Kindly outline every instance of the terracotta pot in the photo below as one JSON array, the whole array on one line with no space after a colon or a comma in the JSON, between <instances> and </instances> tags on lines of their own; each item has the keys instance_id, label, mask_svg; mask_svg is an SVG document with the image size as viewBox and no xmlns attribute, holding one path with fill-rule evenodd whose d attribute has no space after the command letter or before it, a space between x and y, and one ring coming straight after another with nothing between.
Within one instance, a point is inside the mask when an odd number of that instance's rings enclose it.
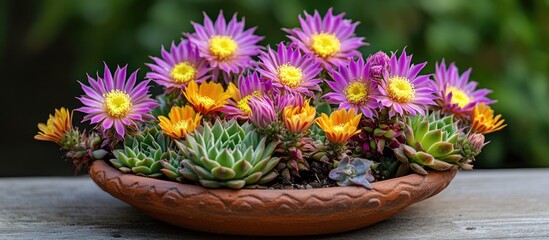
<instances>
[{"instance_id":1,"label":"terracotta pot","mask_svg":"<svg viewBox=\"0 0 549 240\"><path fill-rule=\"evenodd\" d=\"M362 228L388 218L400 212L408 206L437 194L448 185L455 175L457 171L433 172L426 176L415 174L373 183L373 190L368 190L361 187L338 187L302 190L247 190L207 189L199 186L154 179L121 173L103 161L95 161L90 168L89 174L99 187L113 196L129 204L143 212L159 220L185 228L208 232L244 235L305 235L335 233Z\"/></svg>"}]
</instances>

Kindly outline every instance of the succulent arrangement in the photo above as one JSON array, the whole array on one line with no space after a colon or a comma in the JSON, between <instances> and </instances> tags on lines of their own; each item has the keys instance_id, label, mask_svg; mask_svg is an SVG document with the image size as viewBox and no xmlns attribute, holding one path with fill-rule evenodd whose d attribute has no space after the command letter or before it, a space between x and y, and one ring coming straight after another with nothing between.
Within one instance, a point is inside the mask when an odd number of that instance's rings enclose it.
<instances>
[{"instance_id":1,"label":"succulent arrangement","mask_svg":"<svg viewBox=\"0 0 549 240\"><path fill-rule=\"evenodd\" d=\"M56 109L47 122L38 124L39 131L35 139L56 142L78 168L85 168L96 160L104 160L124 173L202 186L208 188L263 188L322 182L324 187L356 185L371 189L371 182L412 174L428 175L430 171L445 171L458 168L466 170L472 169L475 158L486 144L484 135L506 127L500 115L495 116L490 106L496 101L487 98L491 90L477 88L477 83L469 80L472 69L460 73L455 63L437 62L434 73L420 74L427 63L414 63L405 50L388 53L380 51L366 57L357 49L370 45L353 33L359 24L329 10L323 17L316 11L299 17L300 27L285 29L289 40L273 46L258 45L265 38L254 34L255 28L246 28L243 20L239 20L236 14L227 22L222 11L214 22L205 13L203 24L192 22L195 32L185 33L180 41L172 43L169 49L162 47L159 56L152 56L145 79L139 79L137 70L128 74L128 66L118 67L113 73L105 63L103 75L87 76L87 83L80 82L84 94L78 98L83 105L77 111L85 114L82 122L89 122L92 128L82 131L72 125L73 112L65 108ZM164 88L163 93L153 98L149 91L153 83Z\"/></svg>"}]
</instances>

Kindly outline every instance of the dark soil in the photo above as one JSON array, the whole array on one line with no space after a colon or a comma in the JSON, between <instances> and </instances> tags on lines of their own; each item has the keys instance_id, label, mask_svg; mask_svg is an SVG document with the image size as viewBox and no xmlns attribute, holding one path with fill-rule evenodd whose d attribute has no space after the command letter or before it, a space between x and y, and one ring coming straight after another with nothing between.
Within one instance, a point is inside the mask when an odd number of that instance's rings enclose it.
<instances>
[{"instance_id":1,"label":"dark soil","mask_svg":"<svg viewBox=\"0 0 549 240\"><path fill-rule=\"evenodd\" d=\"M292 177L292 183L288 184L283 182L280 178L273 183L267 186L267 189L307 189L324 188L333 187L337 186L335 181L328 178L328 174L330 169L324 163L316 162L312 162L309 171L304 171L300 172L300 177Z\"/></svg>"}]
</instances>

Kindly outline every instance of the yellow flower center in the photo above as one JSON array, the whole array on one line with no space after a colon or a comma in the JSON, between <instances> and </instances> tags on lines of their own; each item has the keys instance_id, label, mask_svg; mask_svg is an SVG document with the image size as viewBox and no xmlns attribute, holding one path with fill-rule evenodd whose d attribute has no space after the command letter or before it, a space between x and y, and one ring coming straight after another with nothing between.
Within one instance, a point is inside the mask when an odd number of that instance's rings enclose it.
<instances>
[{"instance_id":1,"label":"yellow flower center","mask_svg":"<svg viewBox=\"0 0 549 240\"><path fill-rule=\"evenodd\" d=\"M319 56L323 58L329 57L334 55L335 54L340 50L341 44L338 38L333 34L323 33L318 34L312 35L312 48L315 53Z\"/></svg>"},{"instance_id":2,"label":"yellow flower center","mask_svg":"<svg viewBox=\"0 0 549 240\"><path fill-rule=\"evenodd\" d=\"M301 68L299 68L292 66L288 64L285 64L278 67L278 76L282 84L291 88L295 88L301 84L303 74Z\"/></svg>"},{"instance_id":3,"label":"yellow flower center","mask_svg":"<svg viewBox=\"0 0 549 240\"><path fill-rule=\"evenodd\" d=\"M236 51L238 47L237 43L229 36L223 36L218 35L211 37L208 42L210 51L215 55L218 59L223 60L230 58Z\"/></svg>"},{"instance_id":4,"label":"yellow flower center","mask_svg":"<svg viewBox=\"0 0 549 240\"><path fill-rule=\"evenodd\" d=\"M237 104L238 108L247 115L251 115L251 109L249 105L249 100L254 96L260 97L261 96L261 92L257 91L254 91L252 94L248 95L240 100Z\"/></svg>"},{"instance_id":5,"label":"yellow flower center","mask_svg":"<svg viewBox=\"0 0 549 240\"><path fill-rule=\"evenodd\" d=\"M356 81L352 83L346 88L344 92L346 96L346 97L350 103L358 105L364 103L368 98L368 91L367 87L365 83Z\"/></svg>"},{"instance_id":6,"label":"yellow flower center","mask_svg":"<svg viewBox=\"0 0 549 240\"><path fill-rule=\"evenodd\" d=\"M196 98L198 103L202 104L205 108L209 108L215 104L215 102L212 98L205 96L198 95Z\"/></svg>"},{"instance_id":7,"label":"yellow flower center","mask_svg":"<svg viewBox=\"0 0 549 240\"><path fill-rule=\"evenodd\" d=\"M249 115L251 114L251 109L248 103L249 100L251 99L252 95L248 95L239 101L238 102L237 104L239 109L246 114Z\"/></svg>"},{"instance_id":8,"label":"yellow flower center","mask_svg":"<svg viewBox=\"0 0 549 240\"><path fill-rule=\"evenodd\" d=\"M451 102L452 104L456 104L461 108L465 107L465 106L471 102L471 100L469 96L463 91L459 89L454 87L450 87L449 90L450 93L452 93L452 97Z\"/></svg>"},{"instance_id":9,"label":"yellow flower center","mask_svg":"<svg viewBox=\"0 0 549 240\"><path fill-rule=\"evenodd\" d=\"M107 114L112 117L117 118L125 117L131 109L132 105L130 96L125 92L123 92L117 89L104 94L103 95L105 107Z\"/></svg>"},{"instance_id":10,"label":"yellow flower center","mask_svg":"<svg viewBox=\"0 0 549 240\"><path fill-rule=\"evenodd\" d=\"M389 80L388 89L387 89L389 97L394 101L401 103L407 103L413 100L415 96L415 91L414 87L407 78L402 77L398 76L394 76L396 77L391 77Z\"/></svg>"},{"instance_id":11,"label":"yellow flower center","mask_svg":"<svg viewBox=\"0 0 549 240\"><path fill-rule=\"evenodd\" d=\"M333 131L337 133L341 133L345 131L345 129L344 124L340 124L338 125L333 127Z\"/></svg>"},{"instance_id":12,"label":"yellow flower center","mask_svg":"<svg viewBox=\"0 0 549 240\"><path fill-rule=\"evenodd\" d=\"M191 119L186 119L188 120L182 120L173 125L175 131L178 132L182 130L187 130L189 126L189 121L191 121Z\"/></svg>"},{"instance_id":13,"label":"yellow flower center","mask_svg":"<svg viewBox=\"0 0 549 240\"><path fill-rule=\"evenodd\" d=\"M197 73L197 71L192 64L190 64L187 62L182 62L174 66L170 73L173 80L178 83L185 83L194 80Z\"/></svg>"}]
</instances>

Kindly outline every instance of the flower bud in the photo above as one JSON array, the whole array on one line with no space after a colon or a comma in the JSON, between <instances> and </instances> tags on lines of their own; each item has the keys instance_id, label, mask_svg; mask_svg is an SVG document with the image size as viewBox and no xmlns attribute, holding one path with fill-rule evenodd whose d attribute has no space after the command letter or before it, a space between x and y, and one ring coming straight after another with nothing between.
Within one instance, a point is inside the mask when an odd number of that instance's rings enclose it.
<instances>
[{"instance_id":1,"label":"flower bud","mask_svg":"<svg viewBox=\"0 0 549 240\"><path fill-rule=\"evenodd\" d=\"M385 53L381 51L369 56L367 60L368 63L370 63L370 67L371 77L375 79L381 79L385 70L388 70L389 60L390 60L389 56Z\"/></svg>"},{"instance_id":2,"label":"flower bud","mask_svg":"<svg viewBox=\"0 0 549 240\"><path fill-rule=\"evenodd\" d=\"M252 113L250 119L251 121L257 128L264 129L268 128L273 123L277 121L277 114L275 111L273 103L270 98L266 97L252 97L249 102L250 109Z\"/></svg>"},{"instance_id":3,"label":"flower bud","mask_svg":"<svg viewBox=\"0 0 549 240\"><path fill-rule=\"evenodd\" d=\"M466 141L470 148L472 152L476 155L477 155L481 152L482 148L486 145L485 140L484 134L474 133L468 136Z\"/></svg>"}]
</instances>

